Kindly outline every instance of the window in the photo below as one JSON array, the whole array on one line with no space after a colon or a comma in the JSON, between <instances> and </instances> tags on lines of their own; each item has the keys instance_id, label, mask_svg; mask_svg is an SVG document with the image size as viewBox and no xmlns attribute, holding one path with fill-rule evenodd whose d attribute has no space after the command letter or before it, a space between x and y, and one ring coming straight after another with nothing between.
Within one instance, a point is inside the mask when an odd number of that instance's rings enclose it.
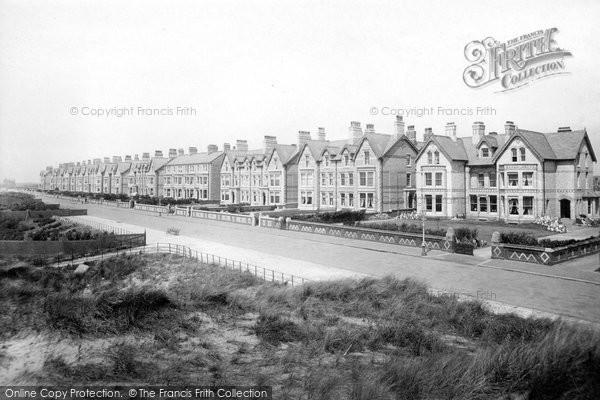
<instances>
[{"instance_id":1,"label":"window","mask_svg":"<svg viewBox=\"0 0 600 400\"><path fill-rule=\"evenodd\" d=\"M325 158L325 165L326 167L330 165L330 159L328 155L326 155Z\"/></svg>"},{"instance_id":2,"label":"window","mask_svg":"<svg viewBox=\"0 0 600 400\"><path fill-rule=\"evenodd\" d=\"M518 161L517 150L516 148L512 148L511 150L512 156L512 162L516 162Z\"/></svg>"},{"instance_id":3,"label":"window","mask_svg":"<svg viewBox=\"0 0 600 400\"><path fill-rule=\"evenodd\" d=\"M348 184L349 186L353 186L354 185L353 180L353 173L349 173L348 176Z\"/></svg>"},{"instance_id":4,"label":"window","mask_svg":"<svg viewBox=\"0 0 600 400\"><path fill-rule=\"evenodd\" d=\"M521 147L520 150L521 162L526 161L526 152L524 147Z\"/></svg>"},{"instance_id":5,"label":"window","mask_svg":"<svg viewBox=\"0 0 600 400\"><path fill-rule=\"evenodd\" d=\"M367 193L367 208L373 208L373 200L374 196L373 193Z\"/></svg>"},{"instance_id":6,"label":"window","mask_svg":"<svg viewBox=\"0 0 600 400\"><path fill-rule=\"evenodd\" d=\"M442 186L442 173L440 172L436 172L435 175L435 185L438 186Z\"/></svg>"},{"instance_id":7,"label":"window","mask_svg":"<svg viewBox=\"0 0 600 400\"><path fill-rule=\"evenodd\" d=\"M497 196L493 195L492 194L489 198L490 208L490 212L497 212Z\"/></svg>"},{"instance_id":8,"label":"window","mask_svg":"<svg viewBox=\"0 0 600 400\"><path fill-rule=\"evenodd\" d=\"M371 186L370 187L374 185L374 172L367 172L367 186Z\"/></svg>"},{"instance_id":9,"label":"window","mask_svg":"<svg viewBox=\"0 0 600 400\"><path fill-rule=\"evenodd\" d=\"M340 184L341 186L345 186L346 184L346 174L342 173L341 175L340 173Z\"/></svg>"},{"instance_id":10,"label":"window","mask_svg":"<svg viewBox=\"0 0 600 400\"><path fill-rule=\"evenodd\" d=\"M485 158L489 157L489 149L487 147L483 147L481 150L481 154L483 158Z\"/></svg>"},{"instance_id":11,"label":"window","mask_svg":"<svg viewBox=\"0 0 600 400\"><path fill-rule=\"evenodd\" d=\"M346 153L346 155L344 155L344 165L347 166L348 166L349 162L349 157Z\"/></svg>"},{"instance_id":12,"label":"window","mask_svg":"<svg viewBox=\"0 0 600 400\"><path fill-rule=\"evenodd\" d=\"M359 172L359 186L366 186L366 172Z\"/></svg>"},{"instance_id":13,"label":"window","mask_svg":"<svg viewBox=\"0 0 600 400\"><path fill-rule=\"evenodd\" d=\"M309 155L306 155L305 158L305 167L308 167L309 165L310 159Z\"/></svg>"},{"instance_id":14,"label":"window","mask_svg":"<svg viewBox=\"0 0 600 400\"><path fill-rule=\"evenodd\" d=\"M311 205L312 203L312 191L308 191L308 192L303 191L302 193L301 191L301 203L305 205Z\"/></svg>"},{"instance_id":15,"label":"window","mask_svg":"<svg viewBox=\"0 0 600 400\"><path fill-rule=\"evenodd\" d=\"M412 174L408 173L406 175L406 186L411 186L411 175Z\"/></svg>"},{"instance_id":16,"label":"window","mask_svg":"<svg viewBox=\"0 0 600 400\"><path fill-rule=\"evenodd\" d=\"M523 186L532 186L533 184L533 172L524 172L523 175Z\"/></svg>"},{"instance_id":17,"label":"window","mask_svg":"<svg viewBox=\"0 0 600 400\"><path fill-rule=\"evenodd\" d=\"M346 204L346 195L345 193L341 193L340 196L340 204L341 206L345 206Z\"/></svg>"},{"instance_id":18,"label":"window","mask_svg":"<svg viewBox=\"0 0 600 400\"><path fill-rule=\"evenodd\" d=\"M431 186L432 184L432 173L425 173L425 185L427 186Z\"/></svg>"},{"instance_id":19,"label":"window","mask_svg":"<svg viewBox=\"0 0 600 400\"><path fill-rule=\"evenodd\" d=\"M359 193L359 207L364 208L366 208L366 193Z\"/></svg>"},{"instance_id":20,"label":"window","mask_svg":"<svg viewBox=\"0 0 600 400\"><path fill-rule=\"evenodd\" d=\"M437 212L441 212L442 210L442 195L436 195L435 211Z\"/></svg>"},{"instance_id":21,"label":"window","mask_svg":"<svg viewBox=\"0 0 600 400\"><path fill-rule=\"evenodd\" d=\"M487 204L487 198L485 197L479 197L479 208L480 212L487 212L488 209Z\"/></svg>"},{"instance_id":22,"label":"window","mask_svg":"<svg viewBox=\"0 0 600 400\"><path fill-rule=\"evenodd\" d=\"M432 195L426 195L425 198L425 207L426 211L432 211L433 209L433 200Z\"/></svg>"},{"instance_id":23,"label":"window","mask_svg":"<svg viewBox=\"0 0 600 400\"><path fill-rule=\"evenodd\" d=\"M527 196L529 197L523 197L523 215L533 215L533 199L535 198Z\"/></svg>"},{"instance_id":24,"label":"window","mask_svg":"<svg viewBox=\"0 0 600 400\"><path fill-rule=\"evenodd\" d=\"M478 211L477 196L475 195L471 195L470 198L470 210L475 212Z\"/></svg>"},{"instance_id":25,"label":"window","mask_svg":"<svg viewBox=\"0 0 600 400\"><path fill-rule=\"evenodd\" d=\"M432 152L430 150L427 154L427 158L428 164L433 164Z\"/></svg>"},{"instance_id":26,"label":"window","mask_svg":"<svg viewBox=\"0 0 600 400\"><path fill-rule=\"evenodd\" d=\"M324 192L322 192L321 195L321 205L326 205L327 201L327 194Z\"/></svg>"},{"instance_id":27,"label":"window","mask_svg":"<svg viewBox=\"0 0 600 400\"><path fill-rule=\"evenodd\" d=\"M369 165L370 163L370 155L369 151L364 151L364 163L365 165Z\"/></svg>"},{"instance_id":28,"label":"window","mask_svg":"<svg viewBox=\"0 0 600 400\"><path fill-rule=\"evenodd\" d=\"M327 182L326 174L322 173L321 176L321 185L324 186L328 183Z\"/></svg>"},{"instance_id":29,"label":"window","mask_svg":"<svg viewBox=\"0 0 600 400\"><path fill-rule=\"evenodd\" d=\"M353 207L354 207L354 194L352 193L348 193L348 206Z\"/></svg>"},{"instance_id":30,"label":"window","mask_svg":"<svg viewBox=\"0 0 600 400\"><path fill-rule=\"evenodd\" d=\"M334 185L334 177L333 173L329 173L329 185L332 186Z\"/></svg>"},{"instance_id":31,"label":"window","mask_svg":"<svg viewBox=\"0 0 600 400\"><path fill-rule=\"evenodd\" d=\"M518 173L508 173L508 180L509 186L518 186Z\"/></svg>"},{"instance_id":32,"label":"window","mask_svg":"<svg viewBox=\"0 0 600 400\"><path fill-rule=\"evenodd\" d=\"M512 199L509 199L509 213L512 215L519 215L519 210L518 199L514 198L510 198Z\"/></svg>"},{"instance_id":33,"label":"window","mask_svg":"<svg viewBox=\"0 0 600 400\"><path fill-rule=\"evenodd\" d=\"M485 175L483 173L479 173L478 176L478 187L482 188L485 187Z\"/></svg>"},{"instance_id":34,"label":"window","mask_svg":"<svg viewBox=\"0 0 600 400\"><path fill-rule=\"evenodd\" d=\"M440 156L438 151L435 151L434 156L435 160L435 164L440 164Z\"/></svg>"},{"instance_id":35,"label":"window","mask_svg":"<svg viewBox=\"0 0 600 400\"><path fill-rule=\"evenodd\" d=\"M497 186L496 177L496 173L490 173L489 176L489 183L490 187L495 187Z\"/></svg>"},{"instance_id":36,"label":"window","mask_svg":"<svg viewBox=\"0 0 600 400\"><path fill-rule=\"evenodd\" d=\"M411 156L412 155L408 154L406 156L406 166L410 166L411 164Z\"/></svg>"}]
</instances>

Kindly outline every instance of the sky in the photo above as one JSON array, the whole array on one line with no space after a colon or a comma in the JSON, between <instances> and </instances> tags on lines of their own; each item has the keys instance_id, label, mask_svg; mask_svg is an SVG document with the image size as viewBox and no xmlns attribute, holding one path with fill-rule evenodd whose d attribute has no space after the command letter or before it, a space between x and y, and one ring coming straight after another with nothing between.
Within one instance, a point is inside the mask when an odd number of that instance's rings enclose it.
<instances>
[{"instance_id":1,"label":"sky","mask_svg":"<svg viewBox=\"0 0 600 400\"><path fill-rule=\"evenodd\" d=\"M561 126L587 130L600 158L600 25L595 22L600 15L599 1L373 1L69 1L0 0L0 179L11 178L21 182L38 182L39 172L47 166L98 158L139 154L193 146L204 152L208 145L247 139L251 148L259 148L265 135L275 135L279 143L296 143L299 130L310 131L315 138L318 127L325 127L328 139L347 138L350 121L375 124L376 132L393 133L394 113L403 113L407 125L415 125L420 138L426 126L443 135L446 122L456 122L458 136L471 136L473 121L483 121L487 131L502 131L506 120L514 121L519 128L549 132ZM462 72L471 64L465 57L465 45L491 36L501 43L528 33L556 27L555 44L573 54L564 59L564 73L538 80L518 89L503 92L498 82L477 89L466 86ZM423 115L407 115L406 109L434 109ZM474 116L439 109L473 110ZM477 108L492 111L477 116Z\"/></svg>"}]
</instances>

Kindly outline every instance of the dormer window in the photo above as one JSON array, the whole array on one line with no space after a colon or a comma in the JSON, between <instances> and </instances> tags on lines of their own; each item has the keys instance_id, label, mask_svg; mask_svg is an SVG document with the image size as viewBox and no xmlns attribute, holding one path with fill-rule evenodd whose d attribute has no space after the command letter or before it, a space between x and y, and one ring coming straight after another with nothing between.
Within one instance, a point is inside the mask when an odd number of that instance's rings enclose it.
<instances>
[{"instance_id":1,"label":"dormer window","mask_svg":"<svg viewBox=\"0 0 600 400\"><path fill-rule=\"evenodd\" d=\"M349 157L346 153L346 155L344 155L344 165L347 166L348 166L349 162Z\"/></svg>"},{"instance_id":2,"label":"dormer window","mask_svg":"<svg viewBox=\"0 0 600 400\"><path fill-rule=\"evenodd\" d=\"M526 161L526 152L524 147L521 147L520 150L521 162Z\"/></svg>"},{"instance_id":3,"label":"dormer window","mask_svg":"<svg viewBox=\"0 0 600 400\"><path fill-rule=\"evenodd\" d=\"M484 159L485 158L489 157L489 149L486 147L485 147L481 149L481 155Z\"/></svg>"},{"instance_id":4,"label":"dormer window","mask_svg":"<svg viewBox=\"0 0 600 400\"><path fill-rule=\"evenodd\" d=\"M438 151L437 150L434 152L435 164L440 164L440 156Z\"/></svg>"},{"instance_id":5,"label":"dormer window","mask_svg":"<svg viewBox=\"0 0 600 400\"><path fill-rule=\"evenodd\" d=\"M427 154L428 165L429 164L433 164L433 158L432 153L430 150Z\"/></svg>"},{"instance_id":6,"label":"dormer window","mask_svg":"<svg viewBox=\"0 0 600 400\"><path fill-rule=\"evenodd\" d=\"M518 160L517 150L516 148L512 148L511 150L512 156L512 162L517 162Z\"/></svg>"},{"instance_id":7,"label":"dormer window","mask_svg":"<svg viewBox=\"0 0 600 400\"><path fill-rule=\"evenodd\" d=\"M330 162L330 158L329 155L325 155L324 159L325 161L325 166L329 166Z\"/></svg>"}]
</instances>

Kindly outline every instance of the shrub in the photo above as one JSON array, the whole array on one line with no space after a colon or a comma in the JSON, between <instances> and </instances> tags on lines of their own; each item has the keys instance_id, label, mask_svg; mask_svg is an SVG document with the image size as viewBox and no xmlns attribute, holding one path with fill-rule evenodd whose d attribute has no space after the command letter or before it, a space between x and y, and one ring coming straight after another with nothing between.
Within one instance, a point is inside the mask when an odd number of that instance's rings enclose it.
<instances>
[{"instance_id":1,"label":"shrub","mask_svg":"<svg viewBox=\"0 0 600 400\"><path fill-rule=\"evenodd\" d=\"M414 224L408 224L404 222L397 224L396 222L390 221L391 222L386 222L374 224L370 224L366 226L358 224L358 226L376 230L380 230L397 231L401 232L421 234L422 232L422 226ZM425 228L425 234L433 236L446 236L446 230L442 229L437 229Z\"/></svg>"},{"instance_id":2,"label":"shrub","mask_svg":"<svg viewBox=\"0 0 600 400\"><path fill-rule=\"evenodd\" d=\"M502 232L500 235L500 241L501 243L521 245L532 246L539 246L537 238L527 233L521 232Z\"/></svg>"},{"instance_id":3,"label":"shrub","mask_svg":"<svg viewBox=\"0 0 600 400\"><path fill-rule=\"evenodd\" d=\"M261 314L254 328L256 335L266 342L273 345L277 345L281 343L290 342L301 340L304 336L302 331L296 323L279 315L267 315Z\"/></svg>"},{"instance_id":4,"label":"shrub","mask_svg":"<svg viewBox=\"0 0 600 400\"><path fill-rule=\"evenodd\" d=\"M473 229L466 227L455 228L455 237L458 242L468 241L471 242L478 239L478 231L477 229Z\"/></svg>"},{"instance_id":5,"label":"shrub","mask_svg":"<svg viewBox=\"0 0 600 400\"><path fill-rule=\"evenodd\" d=\"M456 242L454 246L455 253L461 254L472 255L473 255L474 246L472 243L466 242Z\"/></svg>"},{"instance_id":6,"label":"shrub","mask_svg":"<svg viewBox=\"0 0 600 400\"><path fill-rule=\"evenodd\" d=\"M351 225L358 221L364 220L365 216L365 210L354 211L352 210L341 210L334 212L318 213L311 215L297 215L292 218L300 221L314 222L321 223L342 223Z\"/></svg>"}]
</instances>

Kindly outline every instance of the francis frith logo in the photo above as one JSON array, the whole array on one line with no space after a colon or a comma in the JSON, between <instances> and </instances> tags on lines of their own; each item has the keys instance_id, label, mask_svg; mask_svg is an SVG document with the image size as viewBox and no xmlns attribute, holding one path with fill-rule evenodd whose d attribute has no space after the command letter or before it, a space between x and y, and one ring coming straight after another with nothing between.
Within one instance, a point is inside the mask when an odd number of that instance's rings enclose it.
<instances>
[{"instance_id":1,"label":"francis frith logo","mask_svg":"<svg viewBox=\"0 0 600 400\"><path fill-rule=\"evenodd\" d=\"M501 91L512 90L528 84L535 80L553 75L566 73L564 58L572 55L570 51L558 47L555 38L558 28L551 28L521 35L502 44L491 37L478 41L472 41L465 46L464 55L471 64L464 70L463 77L465 84L473 89L497 82L501 85Z\"/></svg>"}]
</instances>

